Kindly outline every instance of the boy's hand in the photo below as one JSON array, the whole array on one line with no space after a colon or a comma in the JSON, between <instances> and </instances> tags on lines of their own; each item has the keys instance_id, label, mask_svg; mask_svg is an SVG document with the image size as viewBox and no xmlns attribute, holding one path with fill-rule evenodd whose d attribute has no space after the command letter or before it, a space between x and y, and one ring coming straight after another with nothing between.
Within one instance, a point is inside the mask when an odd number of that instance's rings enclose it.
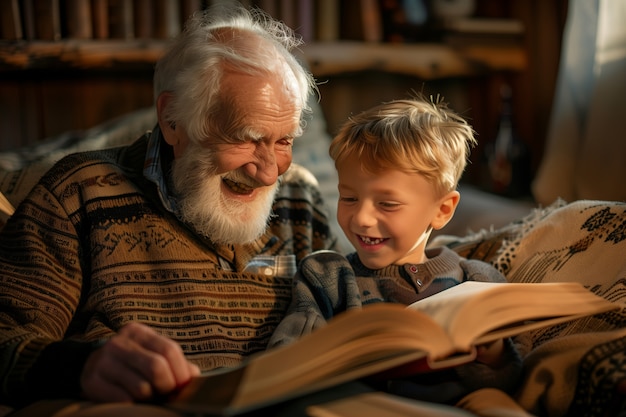
<instances>
[{"instance_id":1,"label":"boy's hand","mask_svg":"<svg viewBox=\"0 0 626 417\"><path fill-rule=\"evenodd\" d=\"M504 347L504 339L500 339L493 342L486 344L480 345L476 347L477 351L476 361L494 367L498 366L502 360Z\"/></svg>"}]
</instances>

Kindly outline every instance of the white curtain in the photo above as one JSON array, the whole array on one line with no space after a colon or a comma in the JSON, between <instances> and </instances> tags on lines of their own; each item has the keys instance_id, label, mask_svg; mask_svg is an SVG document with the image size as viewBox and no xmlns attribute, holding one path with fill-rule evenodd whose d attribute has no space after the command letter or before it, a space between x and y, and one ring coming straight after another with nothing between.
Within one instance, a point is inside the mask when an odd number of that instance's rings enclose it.
<instances>
[{"instance_id":1,"label":"white curtain","mask_svg":"<svg viewBox=\"0 0 626 417\"><path fill-rule=\"evenodd\" d=\"M537 202L546 206L559 197L569 201L580 199L590 199L626 201L626 0L570 0L554 101L544 156L532 187Z\"/></svg>"}]
</instances>

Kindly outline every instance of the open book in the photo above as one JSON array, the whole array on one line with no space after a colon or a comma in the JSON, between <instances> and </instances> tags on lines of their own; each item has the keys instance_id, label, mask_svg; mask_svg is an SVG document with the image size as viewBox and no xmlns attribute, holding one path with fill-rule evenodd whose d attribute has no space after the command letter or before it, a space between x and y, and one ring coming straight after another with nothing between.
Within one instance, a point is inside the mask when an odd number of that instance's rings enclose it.
<instances>
[{"instance_id":1,"label":"open book","mask_svg":"<svg viewBox=\"0 0 626 417\"><path fill-rule=\"evenodd\" d=\"M417 369L413 364L420 363L426 369L454 366L474 359L475 346L528 331L612 310L620 307L594 294L578 283L488 283L468 281L419 301L409 306L387 303L376 304L343 313L329 321L327 325L289 345L253 355L239 367L206 373L194 379L169 402L169 407L215 415L235 415L356 379L381 374L404 365Z\"/></svg>"},{"instance_id":2,"label":"open book","mask_svg":"<svg viewBox=\"0 0 626 417\"><path fill-rule=\"evenodd\" d=\"M4 194L0 192L0 225L1 227L12 214L13 214L15 210L13 206L9 201Z\"/></svg>"}]
</instances>

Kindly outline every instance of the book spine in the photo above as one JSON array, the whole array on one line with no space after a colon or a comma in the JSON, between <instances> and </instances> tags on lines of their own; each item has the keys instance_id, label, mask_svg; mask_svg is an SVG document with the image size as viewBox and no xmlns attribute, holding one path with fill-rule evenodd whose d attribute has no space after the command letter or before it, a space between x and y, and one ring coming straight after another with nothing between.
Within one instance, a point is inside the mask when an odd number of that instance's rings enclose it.
<instances>
[{"instance_id":1,"label":"book spine","mask_svg":"<svg viewBox=\"0 0 626 417\"><path fill-rule=\"evenodd\" d=\"M296 9L296 5L294 0L279 0L279 19L283 21L287 26L295 31L297 23Z\"/></svg>"},{"instance_id":2,"label":"book spine","mask_svg":"<svg viewBox=\"0 0 626 417\"><path fill-rule=\"evenodd\" d=\"M339 14L340 16L339 2L332 0L317 0L315 6L316 34L316 40L322 42L328 42L337 41L339 38Z\"/></svg>"},{"instance_id":3,"label":"book spine","mask_svg":"<svg viewBox=\"0 0 626 417\"><path fill-rule=\"evenodd\" d=\"M179 34L181 29L180 6L178 0L155 0L155 13L154 36L155 38L164 39L172 38Z\"/></svg>"},{"instance_id":4,"label":"book spine","mask_svg":"<svg viewBox=\"0 0 626 417\"><path fill-rule=\"evenodd\" d=\"M34 9L34 5L33 0L23 0L21 4L22 8L22 15L23 35L24 39L28 40L32 40L36 39L35 22L34 16L35 14Z\"/></svg>"},{"instance_id":5,"label":"book spine","mask_svg":"<svg viewBox=\"0 0 626 417\"><path fill-rule=\"evenodd\" d=\"M365 42L381 42L383 38L382 18L378 0L361 0L362 31L362 37Z\"/></svg>"},{"instance_id":6,"label":"book spine","mask_svg":"<svg viewBox=\"0 0 626 417\"><path fill-rule=\"evenodd\" d=\"M33 7L33 12L35 27L35 39L44 40L56 41L61 39L61 25L59 5L59 0L34 0Z\"/></svg>"},{"instance_id":7,"label":"book spine","mask_svg":"<svg viewBox=\"0 0 626 417\"><path fill-rule=\"evenodd\" d=\"M89 39L93 37L92 15L91 4L91 0L66 0L65 5L67 37L77 39Z\"/></svg>"},{"instance_id":8,"label":"book spine","mask_svg":"<svg viewBox=\"0 0 626 417\"><path fill-rule=\"evenodd\" d=\"M146 39L154 37L155 28L154 26L155 20L155 7L154 0L134 0L134 34L137 39Z\"/></svg>"},{"instance_id":9,"label":"book spine","mask_svg":"<svg viewBox=\"0 0 626 417\"><path fill-rule=\"evenodd\" d=\"M0 3L0 21L1 25L0 32L0 38L11 40L23 39L23 32L21 19L19 5L17 0L5 0Z\"/></svg>"},{"instance_id":10,"label":"book spine","mask_svg":"<svg viewBox=\"0 0 626 417\"><path fill-rule=\"evenodd\" d=\"M134 37L134 27L133 4L132 0L108 0L109 33L110 38L121 39L130 39Z\"/></svg>"},{"instance_id":11,"label":"book spine","mask_svg":"<svg viewBox=\"0 0 626 417\"><path fill-rule=\"evenodd\" d=\"M93 37L96 39L105 39L109 38L108 0L92 0L92 17Z\"/></svg>"},{"instance_id":12,"label":"book spine","mask_svg":"<svg viewBox=\"0 0 626 417\"><path fill-rule=\"evenodd\" d=\"M315 16L313 0L298 0L296 7L296 27L294 28L306 43L310 42L314 40L315 24L314 20Z\"/></svg>"}]
</instances>

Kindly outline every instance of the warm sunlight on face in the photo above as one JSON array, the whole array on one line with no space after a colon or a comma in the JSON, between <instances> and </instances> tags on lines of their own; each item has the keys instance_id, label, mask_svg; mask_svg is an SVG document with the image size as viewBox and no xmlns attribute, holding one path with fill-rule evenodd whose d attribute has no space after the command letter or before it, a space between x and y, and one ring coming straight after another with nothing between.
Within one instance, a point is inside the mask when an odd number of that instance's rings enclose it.
<instances>
[{"instance_id":1,"label":"warm sunlight on face","mask_svg":"<svg viewBox=\"0 0 626 417\"><path fill-rule=\"evenodd\" d=\"M214 136L202 139L202 143L192 143L185 135L184 129L178 127L177 132L188 144L182 155L175 159L172 170L173 184L179 198L179 206L182 218L193 226L197 232L217 243L247 243L259 237L265 230L279 178L291 166L293 137L299 129L300 110L294 101L293 97L280 81L236 73L224 78L223 93L230 97L228 112L237 115L238 125L226 133L229 137Z\"/></svg>"},{"instance_id":2,"label":"warm sunlight on face","mask_svg":"<svg viewBox=\"0 0 626 417\"><path fill-rule=\"evenodd\" d=\"M355 158L349 158L337 167L339 182L338 222L347 237L355 248L363 264L371 269L379 269L391 264L420 263L425 261L424 251L430 231L431 223L439 212L441 199L436 196L434 188L420 175L407 173L396 170L388 170L375 174L364 172L359 161Z\"/></svg>"}]
</instances>

